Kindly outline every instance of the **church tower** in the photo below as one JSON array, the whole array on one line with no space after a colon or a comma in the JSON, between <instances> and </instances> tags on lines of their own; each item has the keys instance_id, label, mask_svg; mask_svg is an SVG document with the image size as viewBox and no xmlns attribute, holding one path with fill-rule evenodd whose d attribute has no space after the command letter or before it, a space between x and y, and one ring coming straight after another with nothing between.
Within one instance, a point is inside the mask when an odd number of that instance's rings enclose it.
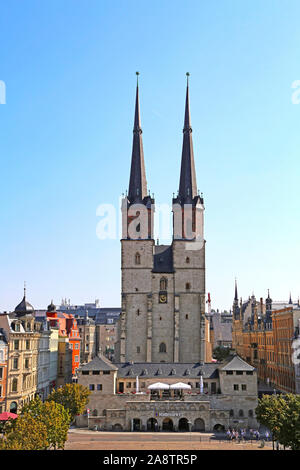
<instances>
[{"instance_id":1,"label":"church tower","mask_svg":"<svg viewBox=\"0 0 300 470\"><path fill-rule=\"evenodd\" d=\"M203 239L203 198L199 196L197 189L189 105L189 87L187 82L180 179L178 195L173 200L173 239L170 245L155 245L153 237L154 201L147 193L147 187L143 148L139 106L139 89L137 84L131 167L128 195L122 199L122 229L121 252L122 286L122 306L115 349L115 362L145 362L192 363L205 361L205 243Z\"/></svg>"},{"instance_id":2,"label":"church tower","mask_svg":"<svg viewBox=\"0 0 300 470\"><path fill-rule=\"evenodd\" d=\"M194 158L191 121L190 114L188 72L187 79L182 153L180 177L178 195L173 200L173 237L172 250L173 254L175 310L174 360L180 362L205 362L205 349L205 242L203 238L203 224L204 202L202 196L198 195Z\"/></svg>"},{"instance_id":3,"label":"church tower","mask_svg":"<svg viewBox=\"0 0 300 470\"><path fill-rule=\"evenodd\" d=\"M128 194L122 199L122 228L121 251L121 277L122 301L117 343L115 350L117 361L122 362L132 361L136 362L151 361L151 350L149 344L151 340L151 273L153 266L153 248L154 244L153 233L154 200L147 193L147 184L144 159L139 101L139 88L137 79L131 166Z\"/></svg>"}]
</instances>

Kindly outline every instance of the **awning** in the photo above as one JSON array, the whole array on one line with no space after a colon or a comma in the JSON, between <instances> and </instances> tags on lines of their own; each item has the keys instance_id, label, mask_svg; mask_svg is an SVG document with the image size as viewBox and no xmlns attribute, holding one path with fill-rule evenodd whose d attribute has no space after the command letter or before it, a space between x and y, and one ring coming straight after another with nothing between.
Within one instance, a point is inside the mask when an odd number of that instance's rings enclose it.
<instances>
[{"instance_id":1,"label":"awning","mask_svg":"<svg viewBox=\"0 0 300 470\"><path fill-rule=\"evenodd\" d=\"M150 384L152 385L148 386L148 389L153 390L162 390L171 388L169 386L169 385L164 383L158 382L159 383Z\"/></svg>"},{"instance_id":2,"label":"awning","mask_svg":"<svg viewBox=\"0 0 300 470\"><path fill-rule=\"evenodd\" d=\"M179 382L180 383L177 383L170 385L170 389L191 389L191 386L187 384Z\"/></svg>"},{"instance_id":3,"label":"awning","mask_svg":"<svg viewBox=\"0 0 300 470\"><path fill-rule=\"evenodd\" d=\"M17 414L9 412L5 412L1 414L0 415L0 421L6 421L10 419L15 419L19 416Z\"/></svg>"}]
</instances>

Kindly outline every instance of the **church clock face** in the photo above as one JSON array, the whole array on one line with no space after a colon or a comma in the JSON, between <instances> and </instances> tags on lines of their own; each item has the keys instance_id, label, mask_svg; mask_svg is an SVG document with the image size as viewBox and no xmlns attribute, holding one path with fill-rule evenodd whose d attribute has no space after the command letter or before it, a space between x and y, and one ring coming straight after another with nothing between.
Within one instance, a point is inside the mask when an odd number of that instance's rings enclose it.
<instances>
[{"instance_id":1,"label":"church clock face","mask_svg":"<svg viewBox=\"0 0 300 470\"><path fill-rule=\"evenodd\" d=\"M162 294L159 294L159 303L167 303L167 294L163 293L165 294L160 293Z\"/></svg>"}]
</instances>

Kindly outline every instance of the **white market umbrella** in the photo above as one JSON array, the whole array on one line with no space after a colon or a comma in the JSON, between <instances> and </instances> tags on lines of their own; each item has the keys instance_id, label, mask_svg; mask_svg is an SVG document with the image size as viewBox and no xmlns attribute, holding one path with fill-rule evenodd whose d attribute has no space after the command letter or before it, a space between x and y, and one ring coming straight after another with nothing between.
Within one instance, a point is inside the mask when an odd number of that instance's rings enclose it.
<instances>
[{"instance_id":1,"label":"white market umbrella","mask_svg":"<svg viewBox=\"0 0 300 470\"><path fill-rule=\"evenodd\" d=\"M171 388L169 386L169 385L164 383L158 382L159 383L150 384L152 385L148 386L148 389L153 390L163 390Z\"/></svg>"},{"instance_id":2,"label":"white market umbrella","mask_svg":"<svg viewBox=\"0 0 300 470\"><path fill-rule=\"evenodd\" d=\"M179 382L180 383L177 383L170 385L170 389L191 389L191 386L187 384Z\"/></svg>"}]
</instances>

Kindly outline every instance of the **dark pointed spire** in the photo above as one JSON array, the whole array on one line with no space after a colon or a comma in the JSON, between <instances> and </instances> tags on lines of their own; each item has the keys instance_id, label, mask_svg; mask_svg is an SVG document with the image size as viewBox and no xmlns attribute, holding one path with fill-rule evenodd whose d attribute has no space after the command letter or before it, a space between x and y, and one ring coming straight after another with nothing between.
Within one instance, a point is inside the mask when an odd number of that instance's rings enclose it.
<instances>
[{"instance_id":1,"label":"dark pointed spire","mask_svg":"<svg viewBox=\"0 0 300 470\"><path fill-rule=\"evenodd\" d=\"M132 152L131 167L129 187L128 198L131 203L141 201L147 196L147 184L145 171L144 158L143 146L142 137L142 132L140 119L139 102L139 93L138 80L137 78L136 97L135 112L133 134L133 141ZM138 78L139 73L140 72L136 72Z\"/></svg>"},{"instance_id":2,"label":"dark pointed spire","mask_svg":"<svg viewBox=\"0 0 300 470\"><path fill-rule=\"evenodd\" d=\"M235 278L235 296L234 300L238 301L238 296L237 285L237 281Z\"/></svg>"},{"instance_id":3,"label":"dark pointed spire","mask_svg":"<svg viewBox=\"0 0 300 470\"><path fill-rule=\"evenodd\" d=\"M194 161L194 157L192 135L191 121L190 117L189 98L189 83L188 81L189 73L187 73L187 85L186 94L185 115L183 133L183 142L182 153L181 168L179 190L178 197L184 202L191 202L197 195L197 188L195 166Z\"/></svg>"},{"instance_id":4,"label":"dark pointed spire","mask_svg":"<svg viewBox=\"0 0 300 470\"><path fill-rule=\"evenodd\" d=\"M291 294L291 293L290 291L289 304L292 305L293 304Z\"/></svg>"}]
</instances>

